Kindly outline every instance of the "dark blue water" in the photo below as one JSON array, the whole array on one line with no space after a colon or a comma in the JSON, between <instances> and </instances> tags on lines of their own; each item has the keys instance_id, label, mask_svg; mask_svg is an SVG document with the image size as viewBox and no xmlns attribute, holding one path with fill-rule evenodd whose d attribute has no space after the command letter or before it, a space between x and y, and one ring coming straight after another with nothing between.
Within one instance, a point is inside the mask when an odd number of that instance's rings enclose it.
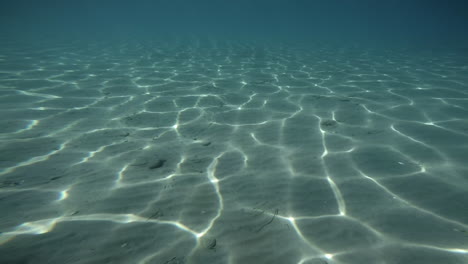
<instances>
[{"instance_id":1,"label":"dark blue water","mask_svg":"<svg viewBox=\"0 0 468 264\"><path fill-rule=\"evenodd\" d=\"M466 28L467 24L468 4L463 0L438 1L434 0L418 1L393 0L387 1L348 1L332 0L328 1L268 0L247 1L205 0L195 2L182 0L167 1L159 0L155 1L143 0L132 2L120 0L114 1L28 1L24 0L14 1L4 0L0 11L2 36L23 37L30 36L42 38L51 37L71 37L83 39L91 38L160 39L167 35L176 36L206 36L233 39L273 39L286 41L295 40L318 42L359 43L363 44L376 43L392 45L412 43L423 46L434 44L458 44L463 47L467 40Z\"/></svg>"},{"instance_id":2,"label":"dark blue water","mask_svg":"<svg viewBox=\"0 0 468 264\"><path fill-rule=\"evenodd\" d=\"M468 3L464 1L353 1L349 0L309 1L224 1L220 0L180 1L1 1L0 7L0 263L87 263L139 263L326 264L457 264L468 263L468 33Z\"/></svg>"}]
</instances>

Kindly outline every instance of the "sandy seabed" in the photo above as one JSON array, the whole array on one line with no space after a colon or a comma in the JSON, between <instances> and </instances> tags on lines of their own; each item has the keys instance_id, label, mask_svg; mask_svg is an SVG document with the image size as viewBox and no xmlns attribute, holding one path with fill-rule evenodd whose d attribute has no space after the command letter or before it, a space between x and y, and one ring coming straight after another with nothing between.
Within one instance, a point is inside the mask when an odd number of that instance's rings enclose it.
<instances>
[{"instance_id":1,"label":"sandy seabed","mask_svg":"<svg viewBox=\"0 0 468 264\"><path fill-rule=\"evenodd\" d=\"M451 52L427 54L406 50L335 49L324 47L297 48L217 41L194 41L190 43L132 42L109 45L102 43L77 43L53 46L3 44L0 54L0 263L144 263L167 264L206 263L351 264L382 263L393 264L468 263L468 55Z\"/></svg>"}]
</instances>

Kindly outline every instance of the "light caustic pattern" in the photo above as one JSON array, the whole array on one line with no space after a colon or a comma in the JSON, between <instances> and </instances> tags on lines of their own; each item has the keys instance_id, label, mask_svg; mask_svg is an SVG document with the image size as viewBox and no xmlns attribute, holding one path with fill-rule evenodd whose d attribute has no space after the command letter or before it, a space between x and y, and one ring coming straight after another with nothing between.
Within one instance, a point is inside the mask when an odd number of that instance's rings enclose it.
<instances>
[{"instance_id":1,"label":"light caustic pattern","mask_svg":"<svg viewBox=\"0 0 468 264\"><path fill-rule=\"evenodd\" d=\"M0 184L0 257L12 263L16 261L44 263L423 263L468 263L468 188L466 159L468 155L468 58L457 54L412 54L403 50L390 52L312 47L297 49L237 43L192 41L168 43L85 44L82 50L79 44L40 48L22 49L16 46L4 47L0 56L1 157Z\"/></svg>"}]
</instances>

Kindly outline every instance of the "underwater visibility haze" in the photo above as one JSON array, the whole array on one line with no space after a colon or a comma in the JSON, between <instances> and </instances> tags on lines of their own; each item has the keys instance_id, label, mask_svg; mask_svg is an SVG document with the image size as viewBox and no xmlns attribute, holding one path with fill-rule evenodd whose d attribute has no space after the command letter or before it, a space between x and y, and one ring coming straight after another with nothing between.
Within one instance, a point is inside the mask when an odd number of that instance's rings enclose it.
<instances>
[{"instance_id":1,"label":"underwater visibility haze","mask_svg":"<svg viewBox=\"0 0 468 264\"><path fill-rule=\"evenodd\" d=\"M276 0L223 0L57 1L7 0L0 2L0 263L97 264L105 263L172 264L224 263L235 264L265 263L274 264L468 264L468 2L464 1Z\"/></svg>"}]
</instances>

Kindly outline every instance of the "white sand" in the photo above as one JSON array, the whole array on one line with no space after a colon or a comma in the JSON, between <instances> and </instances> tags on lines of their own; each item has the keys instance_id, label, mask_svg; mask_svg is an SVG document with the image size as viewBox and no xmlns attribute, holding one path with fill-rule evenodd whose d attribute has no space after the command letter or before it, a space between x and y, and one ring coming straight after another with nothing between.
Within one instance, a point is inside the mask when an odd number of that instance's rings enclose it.
<instances>
[{"instance_id":1,"label":"white sand","mask_svg":"<svg viewBox=\"0 0 468 264\"><path fill-rule=\"evenodd\" d=\"M1 263L266 263L413 263L468 263L468 190L466 158L468 154L468 75L466 71L466 56L411 56L403 51L388 52L351 50L336 55L333 49L313 48L299 50L220 42L213 46L208 43L195 47L182 43L141 45L127 44L108 46L99 42L91 49L88 44L59 47L4 47L0 67L0 255Z\"/></svg>"}]
</instances>

